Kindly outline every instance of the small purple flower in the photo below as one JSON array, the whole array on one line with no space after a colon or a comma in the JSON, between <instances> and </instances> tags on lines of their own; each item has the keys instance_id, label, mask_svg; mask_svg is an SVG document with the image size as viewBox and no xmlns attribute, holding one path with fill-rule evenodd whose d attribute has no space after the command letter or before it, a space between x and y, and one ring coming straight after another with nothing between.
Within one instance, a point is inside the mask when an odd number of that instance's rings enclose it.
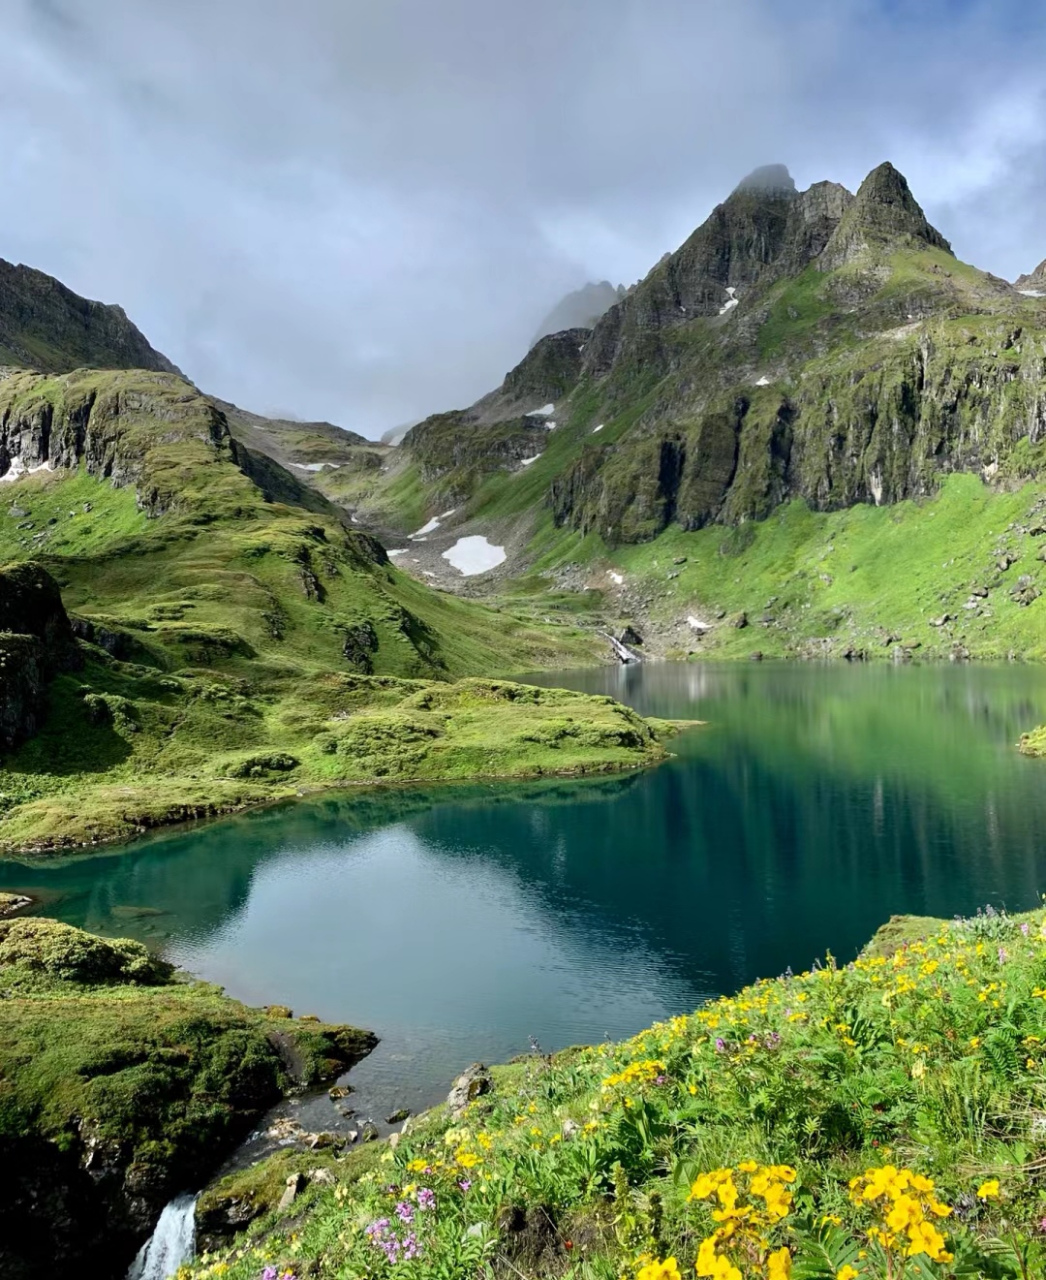
<instances>
[{"instance_id":1,"label":"small purple flower","mask_svg":"<svg viewBox=\"0 0 1046 1280\"><path fill-rule=\"evenodd\" d=\"M1029 933L1029 926L1026 922L1021 924L1020 928L1023 935L1027 937Z\"/></svg>"},{"instance_id":2,"label":"small purple flower","mask_svg":"<svg viewBox=\"0 0 1046 1280\"><path fill-rule=\"evenodd\" d=\"M998 950L998 960L1000 964L1006 963L1008 956L1005 948L1000 946Z\"/></svg>"},{"instance_id":3,"label":"small purple flower","mask_svg":"<svg viewBox=\"0 0 1046 1280\"><path fill-rule=\"evenodd\" d=\"M413 1221L414 1215L414 1210L412 1205L405 1201L400 1201L395 1206L394 1212L399 1219L404 1223L409 1224Z\"/></svg>"},{"instance_id":4,"label":"small purple flower","mask_svg":"<svg viewBox=\"0 0 1046 1280\"><path fill-rule=\"evenodd\" d=\"M382 1218L368 1225L365 1229L365 1234L373 1239L384 1235L388 1230L390 1223L388 1218Z\"/></svg>"},{"instance_id":5,"label":"small purple flower","mask_svg":"<svg viewBox=\"0 0 1046 1280\"><path fill-rule=\"evenodd\" d=\"M715 1043L715 1047L717 1052L722 1052L726 1050L725 1042L722 1037L717 1037Z\"/></svg>"},{"instance_id":6,"label":"small purple flower","mask_svg":"<svg viewBox=\"0 0 1046 1280\"><path fill-rule=\"evenodd\" d=\"M1040 1220L1039 1227L1040 1231L1046 1234L1046 1217L1044 1217Z\"/></svg>"},{"instance_id":7,"label":"small purple flower","mask_svg":"<svg viewBox=\"0 0 1046 1280\"><path fill-rule=\"evenodd\" d=\"M278 1273L276 1268L272 1266L266 1266L263 1271L261 1280L278 1280Z\"/></svg>"},{"instance_id":8,"label":"small purple flower","mask_svg":"<svg viewBox=\"0 0 1046 1280\"><path fill-rule=\"evenodd\" d=\"M403 1255L405 1259L413 1259L419 1254L419 1243L415 1233L411 1232L403 1241Z\"/></svg>"},{"instance_id":9,"label":"small purple flower","mask_svg":"<svg viewBox=\"0 0 1046 1280\"><path fill-rule=\"evenodd\" d=\"M656 1076L654 1081L655 1085L659 1086L663 1085L667 1083L668 1078L665 1074L660 1074Z\"/></svg>"},{"instance_id":10,"label":"small purple flower","mask_svg":"<svg viewBox=\"0 0 1046 1280\"><path fill-rule=\"evenodd\" d=\"M435 1193L430 1189L422 1186L417 1193L417 1202L420 1209L425 1210L429 1210L435 1208Z\"/></svg>"},{"instance_id":11,"label":"small purple flower","mask_svg":"<svg viewBox=\"0 0 1046 1280\"><path fill-rule=\"evenodd\" d=\"M472 1185L471 1179L465 1178L459 1180L458 1185L462 1193L467 1193L470 1189Z\"/></svg>"}]
</instances>

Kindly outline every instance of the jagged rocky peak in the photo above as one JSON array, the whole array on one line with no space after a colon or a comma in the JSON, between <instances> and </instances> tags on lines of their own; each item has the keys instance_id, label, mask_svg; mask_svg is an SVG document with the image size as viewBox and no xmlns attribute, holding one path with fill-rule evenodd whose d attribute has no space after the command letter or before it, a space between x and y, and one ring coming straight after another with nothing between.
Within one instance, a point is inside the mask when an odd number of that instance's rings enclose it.
<instances>
[{"instance_id":1,"label":"jagged rocky peak","mask_svg":"<svg viewBox=\"0 0 1046 1280\"><path fill-rule=\"evenodd\" d=\"M853 261L869 250L875 250L896 241L916 241L951 253L951 245L928 221L921 207L915 199L904 176L890 162L884 162L871 172L862 183L856 196L846 210L822 257L821 264L824 269L833 269Z\"/></svg>"},{"instance_id":2,"label":"jagged rocky peak","mask_svg":"<svg viewBox=\"0 0 1046 1280\"><path fill-rule=\"evenodd\" d=\"M1046 259L1033 272L1020 276L1015 283L1015 287L1019 290L1033 295L1046 294Z\"/></svg>"}]
</instances>

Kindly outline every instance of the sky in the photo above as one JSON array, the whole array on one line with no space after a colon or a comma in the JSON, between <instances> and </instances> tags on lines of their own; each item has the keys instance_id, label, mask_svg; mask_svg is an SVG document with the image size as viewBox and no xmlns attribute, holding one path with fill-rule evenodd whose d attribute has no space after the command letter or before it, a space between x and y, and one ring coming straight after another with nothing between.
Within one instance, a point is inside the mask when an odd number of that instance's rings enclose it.
<instances>
[{"instance_id":1,"label":"sky","mask_svg":"<svg viewBox=\"0 0 1046 1280\"><path fill-rule=\"evenodd\" d=\"M632 283L688 235L753 167L785 162L801 188L828 177L852 188L881 160L892 159L960 257L1010 279L1046 257L1046 5L1010 0L172 0L0 0L0 257L44 269L88 297L121 304L152 342L202 388L259 413L332 421L368 435L476 400L522 357L539 322L564 293L590 279Z\"/></svg>"}]
</instances>

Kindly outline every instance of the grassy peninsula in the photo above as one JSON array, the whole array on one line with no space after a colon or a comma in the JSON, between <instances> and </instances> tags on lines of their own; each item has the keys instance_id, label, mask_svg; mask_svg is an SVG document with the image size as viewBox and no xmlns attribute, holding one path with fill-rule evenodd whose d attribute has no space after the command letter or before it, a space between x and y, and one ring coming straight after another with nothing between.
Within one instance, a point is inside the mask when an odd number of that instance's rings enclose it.
<instances>
[{"instance_id":1,"label":"grassy peninsula","mask_svg":"<svg viewBox=\"0 0 1046 1280\"><path fill-rule=\"evenodd\" d=\"M677 1276L814 1280L975 1276L1029 1280L1046 1266L1040 1162L1046 1070L1046 912L1018 916L987 914L963 921L897 918L850 964L831 957L811 972L769 979L639 1035L629 1042L536 1056L493 1071L493 1086L456 1117L441 1108L423 1118L379 1157L370 1149L342 1161L335 1184L317 1183L289 1217L273 1211L227 1251L197 1260L185 1276L256 1280L263 1275L441 1277L473 1274L675 1280Z\"/></svg>"}]
</instances>

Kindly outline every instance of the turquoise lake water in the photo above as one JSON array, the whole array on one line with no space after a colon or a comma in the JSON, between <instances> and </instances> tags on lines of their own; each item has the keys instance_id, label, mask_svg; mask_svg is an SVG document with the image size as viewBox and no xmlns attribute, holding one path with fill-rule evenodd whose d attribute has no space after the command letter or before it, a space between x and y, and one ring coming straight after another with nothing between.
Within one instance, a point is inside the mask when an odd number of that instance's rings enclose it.
<instances>
[{"instance_id":1,"label":"turquoise lake water","mask_svg":"<svg viewBox=\"0 0 1046 1280\"><path fill-rule=\"evenodd\" d=\"M43 912L96 932L138 937L250 1004L272 1003L375 1029L383 1044L351 1077L374 1115L402 1105L423 1106L442 1096L456 1071L473 1060L504 1061L537 1042L543 1049L621 1037L762 975L806 967L827 950L847 961L891 913L968 914L984 903L1027 910L1046 887L1046 763L1021 758L1014 747L1021 731L1046 721L1046 671L1030 667L888 667L654 664L535 678L619 697L646 713L707 721L674 742L675 760L647 772L601 779L334 794L165 835L124 850L55 864L0 863L0 887L37 894Z\"/></svg>"}]
</instances>

